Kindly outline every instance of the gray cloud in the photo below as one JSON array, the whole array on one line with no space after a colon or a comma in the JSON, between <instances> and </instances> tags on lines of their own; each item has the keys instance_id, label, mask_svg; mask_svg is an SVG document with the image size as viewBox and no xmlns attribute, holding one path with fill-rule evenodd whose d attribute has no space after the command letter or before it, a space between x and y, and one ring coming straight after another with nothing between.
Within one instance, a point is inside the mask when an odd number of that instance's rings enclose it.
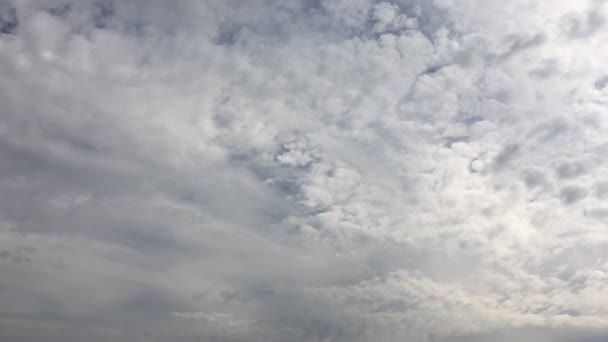
<instances>
[{"instance_id":1,"label":"gray cloud","mask_svg":"<svg viewBox=\"0 0 608 342\"><path fill-rule=\"evenodd\" d=\"M588 195L588 191L584 188L579 186L573 185L562 188L560 192L560 196L564 204L572 204L579 201L584 198Z\"/></svg>"},{"instance_id":2,"label":"gray cloud","mask_svg":"<svg viewBox=\"0 0 608 342\"><path fill-rule=\"evenodd\" d=\"M573 161L569 161L571 162L566 162L562 163L556 168L556 172L559 178L566 179L575 178L587 172L588 167L581 162Z\"/></svg>"},{"instance_id":3,"label":"gray cloud","mask_svg":"<svg viewBox=\"0 0 608 342\"><path fill-rule=\"evenodd\" d=\"M574 13L564 16L563 20L564 30L569 37L575 39L585 38L591 36L603 27L605 23L605 18L602 13L603 5L602 1L592 1L589 9L583 13Z\"/></svg>"}]
</instances>

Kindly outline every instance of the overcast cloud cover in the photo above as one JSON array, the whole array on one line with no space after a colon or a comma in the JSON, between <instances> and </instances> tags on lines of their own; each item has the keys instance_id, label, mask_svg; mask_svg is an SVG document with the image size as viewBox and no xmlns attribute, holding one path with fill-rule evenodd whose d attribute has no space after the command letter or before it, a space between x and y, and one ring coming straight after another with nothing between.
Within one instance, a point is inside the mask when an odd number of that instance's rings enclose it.
<instances>
[{"instance_id":1,"label":"overcast cloud cover","mask_svg":"<svg viewBox=\"0 0 608 342\"><path fill-rule=\"evenodd\" d=\"M0 341L88 341L355 342L608 341L608 143L608 4L599 0L399 0L385 1L363 0L0 0Z\"/></svg>"}]
</instances>

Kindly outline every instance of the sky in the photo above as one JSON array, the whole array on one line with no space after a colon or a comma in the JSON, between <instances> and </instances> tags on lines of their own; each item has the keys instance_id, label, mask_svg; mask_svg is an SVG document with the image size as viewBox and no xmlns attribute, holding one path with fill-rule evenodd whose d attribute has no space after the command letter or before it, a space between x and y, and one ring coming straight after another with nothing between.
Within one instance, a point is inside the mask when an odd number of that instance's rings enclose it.
<instances>
[{"instance_id":1,"label":"sky","mask_svg":"<svg viewBox=\"0 0 608 342\"><path fill-rule=\"evenodd\" d=\"M597 0L389 0L113 0L0 0L0 340L34 342L120 341L281 342L597 342L608 340L608 47L608 2Z\"/></svg>"}]
</instances>

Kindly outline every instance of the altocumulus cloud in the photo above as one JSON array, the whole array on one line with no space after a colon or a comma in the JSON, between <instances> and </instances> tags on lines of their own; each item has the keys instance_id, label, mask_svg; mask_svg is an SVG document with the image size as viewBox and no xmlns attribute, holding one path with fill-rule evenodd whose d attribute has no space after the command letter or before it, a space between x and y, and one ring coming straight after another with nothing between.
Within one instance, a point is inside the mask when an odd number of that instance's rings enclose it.
<instances>
[{"instance_id":1,"label":"altocumulus cloud","mask_svg":"<svg viewBox=\"0 0 608 342\"><path fill-rule=\"evenodd\" d=\"M605 341L608 337L608 150L607 25L608 6L602 1L393 0L210 0L206 1L0 0L0 341L119 341L348 342Z\"/></svg>"}]
</instances>

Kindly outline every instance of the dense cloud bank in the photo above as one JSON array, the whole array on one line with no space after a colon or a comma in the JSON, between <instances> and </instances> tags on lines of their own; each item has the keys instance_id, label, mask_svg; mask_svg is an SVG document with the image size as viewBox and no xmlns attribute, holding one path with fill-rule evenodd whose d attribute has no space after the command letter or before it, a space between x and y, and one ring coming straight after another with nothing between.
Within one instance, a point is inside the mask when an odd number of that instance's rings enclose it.
<instances>
[{"instance_id":1,"label":"dense cloud bank","mask_svg":"<svg viewBox=\"0 0 608 342\"><path fill-rule=\"evenodd\" d=\"M392 0L210 0L204 1L0 0L0 341L117 341L350 342L605 341L608 327L608 130L607 5L602 1Z\"/></svg>"}]
</instances>

